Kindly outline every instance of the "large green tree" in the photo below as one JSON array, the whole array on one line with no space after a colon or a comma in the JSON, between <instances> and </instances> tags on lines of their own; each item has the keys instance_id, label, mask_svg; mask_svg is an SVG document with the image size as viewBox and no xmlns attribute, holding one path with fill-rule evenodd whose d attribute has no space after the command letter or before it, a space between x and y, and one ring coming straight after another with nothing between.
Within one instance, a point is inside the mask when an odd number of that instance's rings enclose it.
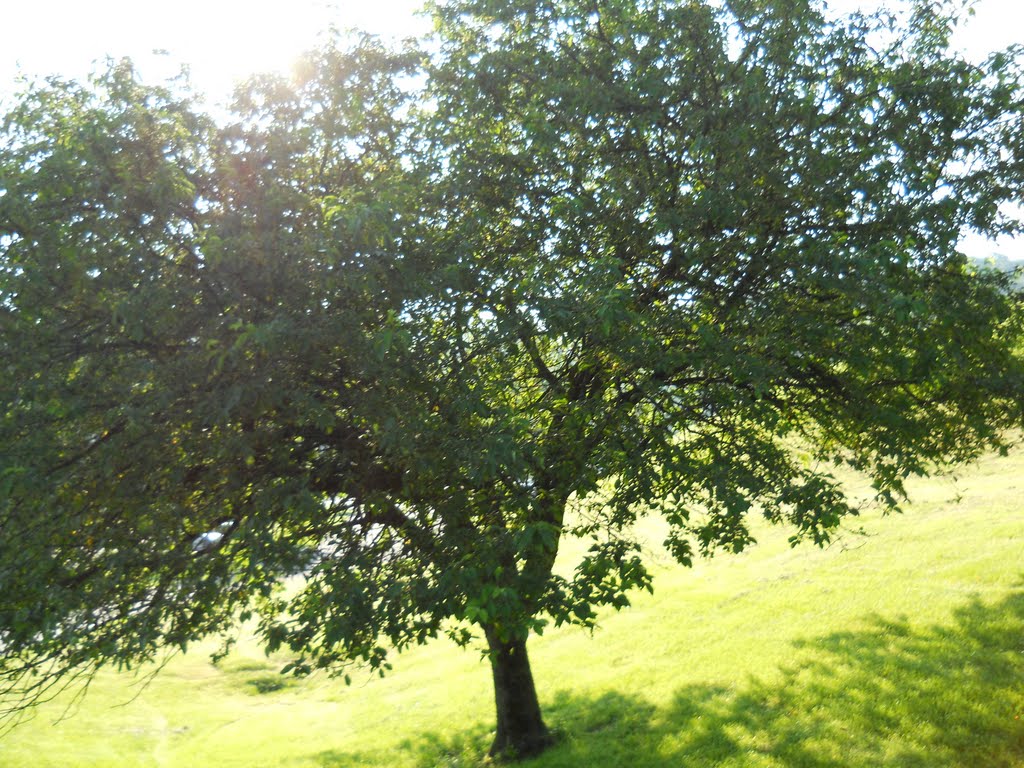
<instances>
[{"instance_id":1,"label":"large green tree","mask_svg":"<svg viewBox=\"0 0 1024 768\"><path fill-rule=\"evenodd\" d=\"M898 509L907 479L1008 445L1007 431L1024 424L1021 298L1004 275L975 271L956 247L962 232L1018 233L1011 204L1024 191L1024 95L1020 49L972 65L947 50L951 19L937 3L920 2L903 16L830 18L808 0L450 1L435 6L436 36L419 52L392 53L368 38L310 55L296 81L259 77L240 90L230 121L204 118L183 87L148 88L122 63L84 86L56 80L27 92L5 119L0 161L0 678L14 713L104 665L134 666L251 618L268 649L290 649L297 674L361 663L384 670L389 652L445 633L461 644L483 639L493 668L497 722L492 754L534 754L550 743L530 671L526 638L549 622L593 625L599 606L626 606L630 589L652 585L632 530L639 515L662 514L670 525L666 545L678 560L749 546L751 515L790 526L794 539L824 543L855 507L829 468L848 465L871 476L879 503ZM565 537L590 542L575 571L553 568Z\"/></svg>"}]
</instances>

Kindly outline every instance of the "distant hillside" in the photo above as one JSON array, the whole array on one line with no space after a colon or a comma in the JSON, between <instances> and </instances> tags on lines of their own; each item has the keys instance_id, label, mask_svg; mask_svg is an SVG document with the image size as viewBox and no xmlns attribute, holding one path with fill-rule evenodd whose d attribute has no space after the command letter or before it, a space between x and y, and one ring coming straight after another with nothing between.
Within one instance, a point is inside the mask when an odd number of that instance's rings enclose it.
<instances>
[{"instance_id":1,"label":"distant hillside","mask_svg":"<svg viewBox=\"0 0 1024 768\"><path fill-rule=\"evenodd\" d=\"M984 258L976 257L971 260L981 269L994 269L999 271L1011 273L1016 272L1016 278L1014 283L1017 288L1024 289L1024 261L1014 259L1002 254L994 254Z\"/></svg>"}]
</instances>

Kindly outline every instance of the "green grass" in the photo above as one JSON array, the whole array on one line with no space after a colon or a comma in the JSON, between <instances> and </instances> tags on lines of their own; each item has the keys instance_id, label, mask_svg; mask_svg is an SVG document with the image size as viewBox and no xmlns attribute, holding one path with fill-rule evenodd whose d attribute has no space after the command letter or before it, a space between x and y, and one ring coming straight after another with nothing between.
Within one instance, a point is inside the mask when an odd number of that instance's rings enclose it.
<instances>
[{"instance_id":1,"label":"green grass","mask_svg":"<svg viewBox=\"0 0 1024 768\"><path fill-rule=\"evenodd\" d=\"M849 535L828 549L788 548L785 531L759 530L760 544L740 556L717 557L690 570L675 567L651 545L656 562L655 595L637 595L632 609L607 615L593 635L571 628L531 640L531 657L548 723L559 732L559 745L525 766L618 768L891 766L1012 768L1024 762L1024 455L985 459L955 482L939 479L916 484L913 505L904 516L861 519L866 535ZM493 717L489 673L479 654L439 642L396 658L395 672L386 679L356 678L351 686L321 678L296 682L277 678L278 663L243 641L238 652L215 669L201 653L172 660L148 688L113 673L100 676L73 715L55 724L66 708L56 701L0 742L0 765L9 768L137 766L242 766L427 768L478 765L488 745ZM660 538L652 521L651 542Z\"/></svg>"}]
</instances>

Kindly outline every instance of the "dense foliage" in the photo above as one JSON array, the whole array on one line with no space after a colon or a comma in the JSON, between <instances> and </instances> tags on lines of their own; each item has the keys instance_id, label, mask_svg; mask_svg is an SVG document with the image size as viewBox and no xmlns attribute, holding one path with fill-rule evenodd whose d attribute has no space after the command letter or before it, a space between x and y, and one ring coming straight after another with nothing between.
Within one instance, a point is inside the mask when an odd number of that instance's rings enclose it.
<instances>
[{"instance_id":1,"label":"dense foliage","mask_svg":"<svg viewBox=\"0 0 1024 768\"><path fill-rule=\"evenodd\" d=\"M963 230L1013 234L1021 228L1005 206L1024 190L1024 93L1019 49L974 66L947 51L950 21L935 4L919 3L910 16L831 19L806 0L453 2L436 6L437 36L421 51L392 52L365 38L310 54L298 79L256 78L241 89L227 125L204 116L184 86L146 87L123 62L84 85L53 80L26 93L4 120L0 171L0 670L13 713L105 664L135 666L255 616L268 649L290 648L298 674L360 662L385 669L388 652L445 633L466 644L477 627L491 652L499 720L493 752L533 753L548 743L526 657L526 638L549 622L592 625L599 605L626 606L628 590L652 585L630 528L639 514L663 514L671 527L666 545L679 561L751 544L750 514L791 526L794 540L824 541L856 509L829 468L847 464L870 475L881 503L898 509L905 479L1008 446L1005 430L1023 424L1020 295L1003 274L976 271L956 248ZM585 538L591 547L572 573L552 568L564 537ZM283 577L304 574L283 592Z\"/></svg>"}]
</instances>

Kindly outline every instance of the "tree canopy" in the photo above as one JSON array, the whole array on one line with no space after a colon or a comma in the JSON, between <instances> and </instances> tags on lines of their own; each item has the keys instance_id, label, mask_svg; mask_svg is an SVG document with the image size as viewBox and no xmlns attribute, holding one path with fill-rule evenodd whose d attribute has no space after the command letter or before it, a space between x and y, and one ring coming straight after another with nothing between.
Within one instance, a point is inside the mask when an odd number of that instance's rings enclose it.
<instances>
[{"instance_id":1,"label":"tree canopy","mask_svg":"<svg viewBox=\"0 0 1024 768\"><path fill-rule=\"evenodd\" d=\"M526 639L550 622L593 626L600 606L625 607L630 589L652 587L632 526L640 515L662 514L670 526L666 546L679 562L749 546L752 516L789 526L795 541L825 542L856 511L833 468L850 466L870 476L880 504L898 510L906 480L1011 445L1012 429L1024 425L1021 295L1006 274L976 269L956 247L964 230L1010 235L1022 229L1010 207L1024 191L1024 58L1019 47L973 65L948 50L953 19L942 4L921 1L901 15L831 17L810 0L447 1L435 4L435 38L397 52L368 37L337 41L306 57L296 78L256 77L239 89L229 120L207 117L184 82L147 86L124 61L83 84L53 79L26 92L5 118L0 151L0 680L13 715L103 665L134 667L250 619L268 650L289 649L294 673L343 672L354 661L384 671L389 653L444 633L462 645L484 636L495 677L497 724L493 753L533 754L549 743L526 657ZM571 573L553 569L563 539L582 538L590 548Z\"/></svg>"}]
</instances>

